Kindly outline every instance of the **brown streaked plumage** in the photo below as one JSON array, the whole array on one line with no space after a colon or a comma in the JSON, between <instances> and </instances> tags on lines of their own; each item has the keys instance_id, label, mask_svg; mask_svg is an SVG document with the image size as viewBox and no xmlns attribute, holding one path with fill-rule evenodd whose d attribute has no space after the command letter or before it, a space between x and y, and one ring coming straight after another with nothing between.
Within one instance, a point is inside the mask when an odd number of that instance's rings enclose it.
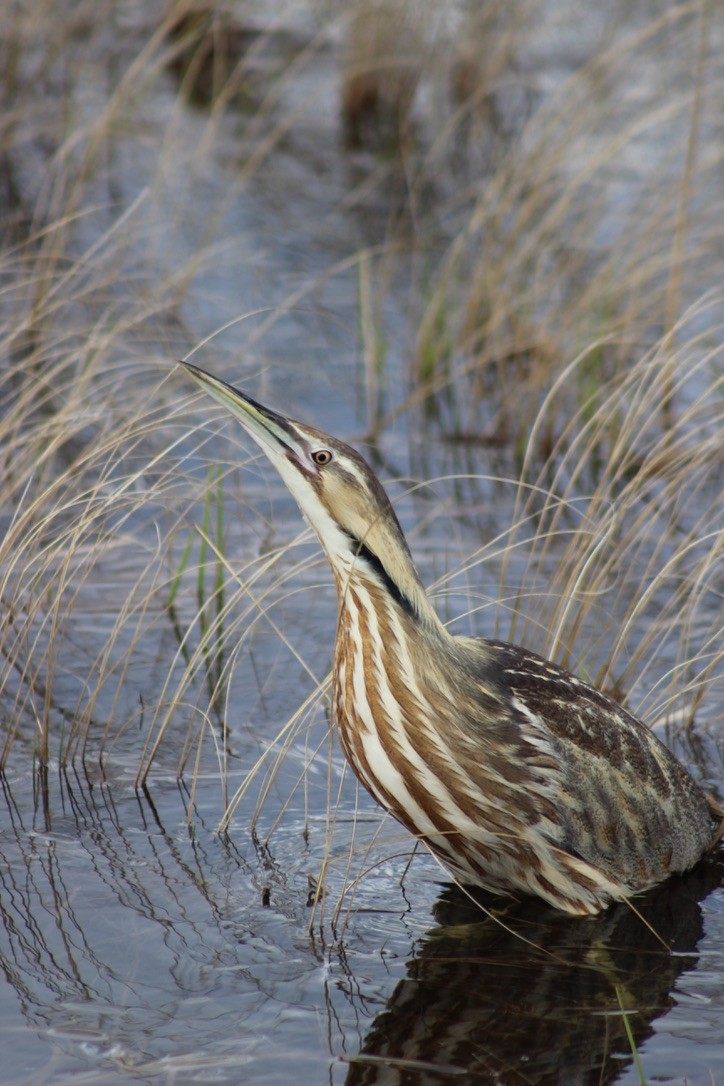
<instances>
[{"instance_id":1,"label":"brown streaked plumage","mask_svg":"<svg viewBox=\"0 0 724 1086\"><path fill-rule=\"evenodd\" d=\"M274 464L320 540L333 571L340 603L333 667L334 711L341 744L352 769L371 794L433 852L459 882L499 892L535 894L571 914L592 914L693 866L714 843L716 812L687 771L645 725L604 694L532 652L504 642L451 636L438 618L417 575L405 538L385 491L361 455L337 439L271 411L207 372L183 363L200 384L236 416Z\"/></svg>"}]
</instances>

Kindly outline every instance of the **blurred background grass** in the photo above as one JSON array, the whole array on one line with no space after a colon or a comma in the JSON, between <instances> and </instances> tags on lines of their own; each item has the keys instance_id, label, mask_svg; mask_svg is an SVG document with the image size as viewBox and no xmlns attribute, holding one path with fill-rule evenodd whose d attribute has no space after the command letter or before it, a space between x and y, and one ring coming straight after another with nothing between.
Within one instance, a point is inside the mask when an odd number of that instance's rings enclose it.
<instances>
[{"instance_id":1,"label":"blurred background grass","mask_svg":"<svg viewBox=\"0 0 724 1086\"><path fill-rule=\"evenodd\" d=\"M218 774L225 806L229 752L250 767L261 803L269 786L256 761L298 744L297 784L326 731L295 738L311 719L320 719L335 612L329 576L273 480L250 473L243 445L172 373L173 359L187 355L289 411L362 444L389 480L423 572L445 615L467 632L512 636L580 670L659 724L705 732L721 707L722 416L724 19L717 3L576 6L559 0L441 6L419 0L358 0L341 10L329 4L50 3L4 5L2 16L0 387L0 688L5 722L0 762L91 763L100 772ZM712 784L719 774L705 751L698 772ZM276 744L253 721L262 718L281 728Z\"/></svg>"}]
</instances>

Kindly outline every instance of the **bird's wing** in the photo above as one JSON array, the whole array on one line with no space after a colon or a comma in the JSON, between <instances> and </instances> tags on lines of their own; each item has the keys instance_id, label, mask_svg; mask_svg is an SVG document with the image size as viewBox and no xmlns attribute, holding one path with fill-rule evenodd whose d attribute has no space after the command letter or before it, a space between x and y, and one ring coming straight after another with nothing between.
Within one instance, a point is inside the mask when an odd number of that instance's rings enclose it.
<instances>
[{"instance_id":1,"label":"bird's wing","mask_svg":"<svg viewBox=\"0 0 724 1086\"><path fill-rule=\"evenodd\" d=\"M712 830L706 799L691 776L647 726L605 694L536 654L504 642L483 642L485 652L493 656L496 671L507 688L511 710L517 715L523 735L547 737L561 760L559 811L572 850L605 869L615 856L620 871L622 856L632 878L647 881L655 866L680 872L693 864L706 847Z\"/></svg>"}]
</instances>

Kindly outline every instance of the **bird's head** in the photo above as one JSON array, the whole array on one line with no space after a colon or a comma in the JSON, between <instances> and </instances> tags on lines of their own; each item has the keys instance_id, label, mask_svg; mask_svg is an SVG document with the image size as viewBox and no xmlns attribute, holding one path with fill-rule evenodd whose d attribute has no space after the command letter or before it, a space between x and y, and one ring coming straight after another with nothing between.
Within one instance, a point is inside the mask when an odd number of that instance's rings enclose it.
<instances>
[{"instance_id":1,"label":"bird's head","mask_svg":"<svg viewBox=\"0 0 724 1086\"><path fill-rule=\"evenodd\" d=\"M360 577L373 581L400 606L434 626L439 622L428 601L412 561L407 543L385 490L362 456L342 441L304 424L281 415L257 402L224 381L184 361L184 366L199 383L237 418L274 465L322 544L334 573L341 595L351 578Z\"/></svg>"}]
</instances>

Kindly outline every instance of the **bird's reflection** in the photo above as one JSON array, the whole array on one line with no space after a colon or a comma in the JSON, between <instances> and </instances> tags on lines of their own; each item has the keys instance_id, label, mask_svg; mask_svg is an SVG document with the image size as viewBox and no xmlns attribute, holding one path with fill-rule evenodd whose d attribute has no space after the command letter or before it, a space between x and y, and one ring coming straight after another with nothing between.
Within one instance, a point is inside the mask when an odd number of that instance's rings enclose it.
<instances>
[{"instance_id":1,"label":"bird's reflection","mask_svg":"<svg viewBox=\"0 0 724 1086\"><path fill-rule=\"evenodd\" d=\"M679 974L695 965L697 945L703 933L699 901L722 881L723 863L712 861L634 901L635 911L622 903L593 919L573 920L532 900L513 907L480 896L475 902L453 887L446 890L436 906L437 926L421 942L418 955L408 963L407 977L396 986L384 1011L377 1016L358 1055L351 1060L346 1086L423 1086L452 1081L505 1084L598 1084L610 1082L633 1060L633 1053L652 1031L652 1023L673 1005L672 991Z\"/></svg>"}]
</instances>

